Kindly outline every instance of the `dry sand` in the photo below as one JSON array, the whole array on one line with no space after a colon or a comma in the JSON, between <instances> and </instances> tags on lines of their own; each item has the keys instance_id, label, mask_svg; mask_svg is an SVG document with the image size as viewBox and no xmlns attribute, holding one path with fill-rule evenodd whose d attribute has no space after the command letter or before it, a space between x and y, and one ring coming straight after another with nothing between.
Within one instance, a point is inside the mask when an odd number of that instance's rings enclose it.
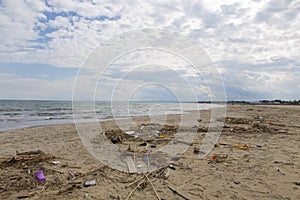
<instances>
[{"instance_id":1,"label":"dry sand","mask_svg":"<svg viewBox=\"0 0 300 200\"><path fill-rule=\"evenodd\" d=\"M300 106L265 106L243 105L227 105L227 116L222 133L214 149L203 159L194 154L194 149L200 147L207 127L209 123L210 111L200 111L203 122L199 123L198 136L180 159L174 162L175 171L167 167L149 174L149 180L142 174L130 174L112 169L103 165L90 155L81 142L73 124L33 127L7 131L0 133L0 199L14 199L18 198L41 199L126 199L132 191L130 199L157 199L157 194L162 199L285 199L300 199ZM42 183L36 180L35 172L40 169L44 171L47 181ZM116 128L112 122L104 122L105 130L112 133ZM85 180L97 180L97 186L83 187ZM169 125L175 124L178 120L178 115L168 116ZM149 119L143 117L134 119L138 124L149 123ZM247 150L232 148L236 145L247 145ZM22 154L22 152L41 150L46 154L35 152ZM198 119L192 119L187 127L193 124ZM55 165L50 161L61 161ZM121 146L126 144L126 137L123 144L117 144Z\"/></svg>"}]
</instances>

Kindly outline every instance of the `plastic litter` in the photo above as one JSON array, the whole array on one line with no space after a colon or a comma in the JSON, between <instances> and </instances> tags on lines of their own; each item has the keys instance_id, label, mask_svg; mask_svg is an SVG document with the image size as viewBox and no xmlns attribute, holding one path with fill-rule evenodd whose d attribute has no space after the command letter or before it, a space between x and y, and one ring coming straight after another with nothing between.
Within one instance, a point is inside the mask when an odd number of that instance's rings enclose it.
<instances>
[{"instance_id":1,"label":"plastic litter","mask_svg":"<svg viewBox=\"0 0 300 200\"><path fill-rule=\"evenodd\" d=\"M95 186L97 184L96 180L92 180L90 181L85 181L84 183L84 187Z\"/></svg>"},{"instance_id":2,"label":"plastic litter","mask_svg":"<svg viewBox=\"0 0 300 200\"><path fill-rule=\"evenodd\" d=\"M54 165L57 165L61 162L59 161L51 161L50 163Z\"/></svg>"},{"instance_id":3,"label":"plastic litter","mask_svg":"<svg viewBox=\"0 0 300 200\"><path fill-rule=\"evenodd\" d=\"M173 170L177 170L176 169L173 164L170 164L168 167Z\"/></svg>"},{"instance_id":4,"label":"plastic litter","mask_svg":"<svg viewBox=\"0 0 300 200\"><path fill-rule=\"evenodd\" d=\"M112 143L115 144L119 142L119 139L116 137L112 137L111 140Z\"/></svg>"},{"instance_id":5,"label":"plastic litter","mask_svg":"<svg viewBox=\"0 0 300 200\"><path fill-rule=\"evenodd\" d=\"M42 170L40 170L36 172L36 178L41 182L45 182L46 180L46 176L45 178L44 174Z\"/></svg>"},{"instance_id":6,"label":"plastic litter","mask_svg":"<svg viewBox=\"0 0 300 200\"><path fill-rule=\"evenodd\" d=\"M249 148L249 146L245 145L236 145L234 146L233 147L233 148L238 149L244 150L248 150Z\"/></svg>"},{"instance_id":7,"label":"plastic litter","mask_svg":"<svg viewBox=\"0 0 300 200\"><path fill-rule=\"evenodd\" d=\"M142 159L146 162L149 160L147 159L149 158L145 157Z\"/></svg>"},{"instance_id":8,"label":"plastic litter","mask_svg":"<svg viewBox=\"0 0 300 200\"><path fill-rule=\"evenodd\" d=\"M151 144L150 148L151 147L152 148L156 148L158 146L155 144Z\"/></svg>"},{"instance_id":9,"label":"plastic litter","mask_svg":"<svg viewBox=\"0 0 300 200\"><path fill-rule=\"evenodd\" d=\"M131 135L135 133L135 131L125 131L125 134Z\"/></svg>"}]
</instances>

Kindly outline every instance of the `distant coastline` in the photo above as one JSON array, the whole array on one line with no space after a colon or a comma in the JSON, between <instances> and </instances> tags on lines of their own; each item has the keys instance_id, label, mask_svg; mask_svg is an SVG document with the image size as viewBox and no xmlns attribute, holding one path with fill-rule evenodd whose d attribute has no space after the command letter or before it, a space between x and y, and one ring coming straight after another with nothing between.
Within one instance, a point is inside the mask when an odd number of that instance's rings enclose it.
<instances>
[{"instance_id":1,"label":"distant coastline","mask_svg":"<svg viewBox=\"0 0 300 200\"><path fill-rule=\"evenodd\" d=\"M221 104L219 103L226 104L233 104L231 105L237 104L241 104L250 105L248 104L255 105L300 105L300 100L282 100L276 99L274 100L269 100L251 101L238 101L234 100L226 101L198 101L198 103L203 103L210 104L208 103L217 104Z\"/></svg>"}]
</instances>

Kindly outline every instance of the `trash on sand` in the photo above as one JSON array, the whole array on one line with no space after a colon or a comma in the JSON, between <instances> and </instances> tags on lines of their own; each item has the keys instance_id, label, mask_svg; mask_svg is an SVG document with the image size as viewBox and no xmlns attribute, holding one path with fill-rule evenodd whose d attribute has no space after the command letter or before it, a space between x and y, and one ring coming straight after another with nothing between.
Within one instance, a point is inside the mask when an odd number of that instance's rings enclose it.
<instances>
[{"instance_id":1,"label":"trash on sand","mask_svg":"<svg viewBox=\"0 0 300 200\"><path fill-rule=\"evenodd\" d=\"M146 162L149 160L147 159L149 158L145 157L142 159Z\"/></svg>"},{"instance_id":2,"label":"trash on sand","mask_svg":"<svg viewBox=\"0 0 300 200\"><path fill-rule=\"evenodd\" d=\"M195 147L194 150L194 154L199 154L200 153L200 149Z\"/></svg>"},{"instance_id":3,"label":"trash on sand","mask_svg":"<svg viewBox=\"0 0 300 200\"><path fill-rule=\"evenodd\" d=\"M249 148L249 146L247 145L236 145L234 146L233 147L233 148L238 149L244 150L248 150Z\"/></svg>"},{"instance_id":4,"label":"trash on sand","mask_svg":"<svg viewBox=\"0 0 300 200\"><path fill-rule=\"evenodd\" d=\"M162 139L164 138L164 134L163 136L162 134L158 136L161 140Z\"/></svg>"},{"instance_id":5,"label":"trash on sand","mask_svg":"<svg viewBox=\"0 0 300 200\"><path fill-rule=\"evenodd\" d=\"M18 200L19 199L22 199L31 197L35 194L32 192L30 193L24 194L20 194L16 196Z\"/></svg>"},{"instance_id":6,"label":"trash on sand","mask_svg":"<svg viewBox=\"0 0 300 200\"><path fill-rule=\"evenodd\" d=\"M140 146L147 146L147 143L145 142L140 144L138 145Z\"/></svg>"},{"instance_id":7,"label":"trash on sand","mask_svg":"<svg viewBox=\"0 0 300 200\"><path fill-rule=\"evenodd\" d=\"M61 162L59 161L51 161L50 163L54 165L57 165Z\"/></svg>"},{"instance_id":8,"label":"trash on sand","mask_svg":"<svg viewBox=\"0 0 300 200\"><path fill-rule=\"evenodd\" d=\"M300 182L294 182L295 185L300 186Z\"/></svg>"},{"instance_id":9,"label":"trash on sand","mask_svg":"<svg viewBox=\"0 0 300 200\"><path fill-rule=\"evenodd\" d=\"M256 147L261 148L263 147L260 145L256 145Z\"/></svg>"},{"instance_id":10,"label":"trash on sand","mask_svg":"<svg viewBox=\"0 0 300 200\"><path fill-rule=\"evenodd\" d=\"M84 187L95 186L97 184L96 180L92 180L90 181L85 181L84 183Z\"/></svg>"},{"instance_id":11,"label":"trash on sand","mask_svg":"<svg viewBox=\"0 0 300 200\"><path fill-rule=\"evenodd\" d=\"M42 170L40 170L36 172L36 178L41 182L45 182L46 181L46 177L44 175Z\"/></svg>"},{"instance_id":12,"label":"trash on sand","mask_svg":"<svg viewBox=\"0 0 300 200\"><path fill-rule=\"evenodd\" d=\"M192 128L198 128L198 126L197 125L193 125Z\"/></svg>"},{"instance_id":13,"label":"trash on sand","mask_svg":"<svg viewBox=\"0 0 300 200\"><path fill-rule=\"evenodd\" d=\"M219 157L215 154L210 157L214 160Z\"/></svg>"},{"instance_id":14,"label":"trash on sand","mask_svg":"<svg viewBox=\"0 0 300 200\"><path fill-rule=\"evenodd\" d=\"M112 143L115 144L119 142L120 141L119 138L115 137L112 137L111 140Z\"/></svg>"},{"instance_id":15,"label":"trash on sand","mask_svg":"<svg viewBox=\"0 0 300 200\"><path fill-rule=\"evenodd\" d=\"M177 170L176 169L173 164L170 164L168 167L173 170Z\"/></svg>"},{"instance_id":16,"label":"trash on sand","mask_svg":"<svg viewBox=\"0 0 300 200\"><path fill-rule=\"evenodd\" d=\"M240 184L240 181L236 180L234 180L235 185L236 184Z\"/></svg>"},{"instance_id":17,"label":"trash on sand","mask_svg":"<svg viewBox=\"0 0 300 200\"><path fill-rule=\"evenodd\" d=\"M135 164L134 163L134 159L133 161L132 157L128 156L125 160L127 164L129 172L130 173L137 173L137 170Z\"/></svg>"},{"instance_id":18,"label":"trash on sand","mask_svg":"<svg viewBox=\"0 0 300 200\"><path fill-rule=\"evenodd\" d=\"M135 133L135 131L125 131L125 134L131 135Z\"/></svg>"},{"instance_id":19,"label":"trash on sand","mask_svg":"<svg viewBox=\"0 0 300 200\"><path fill-rule=\"evenodd\" d=\"M151 144L150 148L151 147L152 148L156 148L158 146L155 144Z\"/></svg>"},{"instance_id":20,"label":"trash on sand","mask_svg":"<svg viewBox=\"0 0 300 200\"><path fill-rule=\"evenodd\" d=\"M200 148L195 147L194 150L194 154L198 155L201 154L206 154L204 151L200 150Z\"/></svg>"}]
</instances>

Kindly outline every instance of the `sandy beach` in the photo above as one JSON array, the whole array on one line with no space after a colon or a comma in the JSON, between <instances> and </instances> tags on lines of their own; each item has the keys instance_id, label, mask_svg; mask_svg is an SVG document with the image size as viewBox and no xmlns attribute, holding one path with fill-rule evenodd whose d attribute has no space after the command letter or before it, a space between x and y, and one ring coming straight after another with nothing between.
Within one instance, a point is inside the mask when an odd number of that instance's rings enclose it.
<instances>
[{"instance_id":1,"label":"sandy beach","mask_svg":"<svg viewBox=\"0 0 300 200\"><path fill-rule=\"evenodd\" d=\"M200 147L207 130L210 120L210 110L200 111L202 121L195 127L191 127L199 119L191 119L190 124L187 120L185 128L187 132L197 129L197 136L184 154L173 163L173 169L167 166L147 174L131 174L112 169L102 164L91 155L86 149L79 138L74 124L55 125L34 127L5 131L0 133L0 199L15 199L19 198L34 199L166 199L189 199L193 200L204 199L300 199L300 106L267 106L245 105L227 105L227 115L221 135L213 150L204 158L200 159L195 152ZM101 122L109 138L120 134L115 124L111 121ZM180 115L169 115L168 120L168 129L165 135L175 129ZM126 136L119 145L121 148L132 147L142 142L131 140L126 142ZM46 182L39 182L34 175L39 170L43 170L46 178ZM150 125L149 119L145 117L134 118L138 125ZM86 188L83 182L96 179L96 184Z\"/></svg>"}]
</instances>

